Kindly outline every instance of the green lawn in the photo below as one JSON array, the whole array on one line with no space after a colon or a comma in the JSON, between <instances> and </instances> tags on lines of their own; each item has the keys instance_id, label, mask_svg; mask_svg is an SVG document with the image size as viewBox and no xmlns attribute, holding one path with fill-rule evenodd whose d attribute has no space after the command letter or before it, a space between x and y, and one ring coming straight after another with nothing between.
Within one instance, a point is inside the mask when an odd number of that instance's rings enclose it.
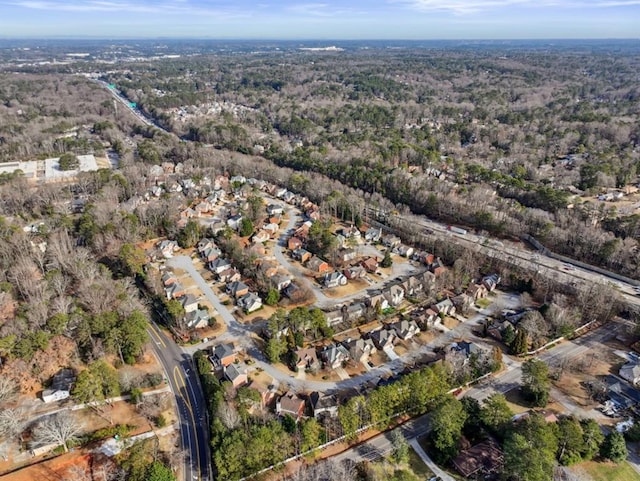
<instances>
[{"instance_id":1,"label":"green lawn","mask_svg":"<svg viewBox=\"0 0 640 481\"><path fill-rule=\"evenodd\" d=\"M434 476L434 474L424 463L412 447L409 451L409 464L412 471L421 479L427 480Z\"/></svg>"},{"instance_id":2,"label":"green lawn","mask_svg":"<svg viewBox=\"0 0 640 481\"><path fill-rule=\"evenodd\" d=\"M577 469L581 469L591 476L594 481L640 481L640 475L626 462L617 465L610 463L595 462L591 461L576 465Z\"/></svg>"}]
</instances>

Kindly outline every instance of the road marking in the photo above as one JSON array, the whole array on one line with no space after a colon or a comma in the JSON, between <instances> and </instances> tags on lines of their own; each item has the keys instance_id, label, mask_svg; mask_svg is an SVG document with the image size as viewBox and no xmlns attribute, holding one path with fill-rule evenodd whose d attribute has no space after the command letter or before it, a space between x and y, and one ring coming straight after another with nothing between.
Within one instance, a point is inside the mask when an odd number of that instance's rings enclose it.
<instances>
[{"instance_id":1,"label":"road marking","mask_svg":"<svg viewBox=\"0 0 640 481\"><path fill-rule=\"evenodd\" d=\"M161 336L152 323L150 326L150 330L149 332L153 333L153 335L159 340L154 342L156 342L156 344L161 345L166 348L167 347Z\"/></svg>"},{"instance_id":2,"label":"road marking","mask_svg":"<svg viewBox=\"0 0 640 481\"><path fill-rule=\"evenodd\" d=\"M200 457L199 443L198 439L197 430L197 426L195 421L195 417L193 413L193 409L191 405L187 391L187 387L184 379L179 369L176 365L174 368L174 378L176 382L176 385L180 386L181 383L185 390L186 396L182 396L192 421L194 429L194 437L196 445L196 450L198 473L198 479L201 479ZM181 380L178 383L178 377Z\"/></svg>"}]
</instances>

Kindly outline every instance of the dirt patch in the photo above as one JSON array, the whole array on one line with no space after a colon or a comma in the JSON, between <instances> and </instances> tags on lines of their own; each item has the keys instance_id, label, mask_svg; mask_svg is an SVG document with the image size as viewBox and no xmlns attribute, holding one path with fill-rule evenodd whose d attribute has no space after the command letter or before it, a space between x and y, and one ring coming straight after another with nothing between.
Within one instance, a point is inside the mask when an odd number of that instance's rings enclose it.
<instances>
[{"instance_id":1,"label":"dirt patch","mask_svg":"<svg viewBox=\"0 0 640 481\"><path fill-rule=\"evenodd\" d=\"M324 289L323 292L328 298L340 298L346 296L355 294L363 290L368 286L366 282L361 280L348 281L347 285L328 289Z\"/></svg>"},{"instance_id":2,"label":"dirt patch","mask_svg":"<svg viewBox=\"0 0 640 481\"><path fill-rule=\"evenodd\" d=\"M446 328L451 329L455 329L460 323L461 322L456 319L451 317L445 317L442 321L442 323Z\"/></svg>"}]
</instances>

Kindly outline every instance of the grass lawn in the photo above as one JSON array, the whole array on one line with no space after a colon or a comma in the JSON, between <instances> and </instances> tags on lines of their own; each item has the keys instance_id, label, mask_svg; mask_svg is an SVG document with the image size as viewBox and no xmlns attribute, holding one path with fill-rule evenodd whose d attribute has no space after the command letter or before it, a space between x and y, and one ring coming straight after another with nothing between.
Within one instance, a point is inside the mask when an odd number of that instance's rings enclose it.
<instances>
[{"instance_id":1,"label":"grass lawn","mask_svg":"<svg viewBox=\"0 0 640 481\"><path fill-rule=\"evenodd\" d=\"M413 473L417 475L421 479L427 480L434 476L434 474L424 463L412 447L409 451L409 464Z\"/></svg>"},{"instance_id":2,"label":"grass lawn","mask_svg":"<svg viewBox=\"0 0 640 481\"><path fill-rule=\"evenodd\" d=\"M589 475L595 481L640 481L640 475L626 462L617 465L610 463L595 462L591 461L576 465L577 469L581 469Z\"/></svg>"}]
</instances>

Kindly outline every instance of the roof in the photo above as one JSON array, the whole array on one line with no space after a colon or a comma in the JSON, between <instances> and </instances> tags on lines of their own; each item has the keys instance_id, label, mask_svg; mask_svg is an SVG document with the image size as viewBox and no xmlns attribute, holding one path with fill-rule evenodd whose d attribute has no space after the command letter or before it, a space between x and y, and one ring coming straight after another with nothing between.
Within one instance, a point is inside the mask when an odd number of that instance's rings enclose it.
<instances>
[{"instance_id":1,"label":"roof","mask_svg":"<svg viewBox=\"0 0 640 481\"><path fill-rule=\"evenodd\" d=\"M224 373L227 378L232 382L236 379L241 376L246 375L244 365L240 364L239 365L231 364L226 367Z\"/></svg>"},{"instance_id":2,"label":"roof","mask_svg":"<svg viewBox=\"0 0 640 481\"><path fill-rule=\"evenodd\" d=\"M281 412L298 413L304 406L304 400L298 397L294 392L288 391L279 400L280 410Z\"/></svg>"},{"instance_id":3,"label":"roof","mask_svg":"<svg viewBox=\"0 0 640 481\"><path fill-rule=\"evenodd\" d=\"M492 438L461 452L452 462L457 471L467 478L482 470L484 473L491 473L500 471L504 463L504 459L501 451L497 443Z\"/></svg>"},{"instance_id":4,"label":"roof","mask_svg":"<svg viewBox=\"0 0 640 481\"><path fill-rule=\"evenodd\" d=\"M628 362L621 367L619 372L620 376L627 380L631 382L635 382L640 376L640 364L633 362Z\"/></svg>"},{"instance_id":5,"label":"roof","mask_svg":"<svg viewBox=\"0 0 640 481\"><path fill-rule=\"evenodd\" d=\"M75 372L71 369L62 369L57 373L53 376L50 388L55 391L65 391L70 389L75 380Z\"/></svg>"},{"instance_id":6,"label":"roof","mask_svg":"<svg viewBox=\"0 0 640 481\"><path fill-rule=\"evenodd\" d=\"M215 347L212 352L213 356L218 359L222 359L229 356L234 354L234 348L233 344L228 343L226 344L220 344Z\"/></svg>"}]
</instances>

